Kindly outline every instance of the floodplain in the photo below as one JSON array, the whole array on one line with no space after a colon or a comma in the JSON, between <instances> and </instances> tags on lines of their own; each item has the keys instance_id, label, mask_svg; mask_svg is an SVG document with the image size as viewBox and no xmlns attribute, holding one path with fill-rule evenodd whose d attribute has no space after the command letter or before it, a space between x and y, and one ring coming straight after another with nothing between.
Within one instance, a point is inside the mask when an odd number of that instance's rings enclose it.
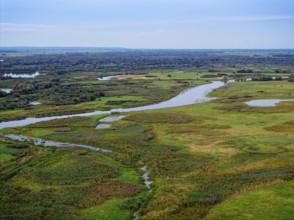
<instances>
[{"instance_id":1,"label":"floodplain","mask_svg":"<svg viewBox=\"0 0 294 220\"><path fill-rule=\"evenodd\" d=\"M199 85L207 84L214 80L225 81L232 79L237 80L207 94L213 99L208 102L170 108L156 109L134 112L112 113L113 116L124 115L117 121L111 122L111 127L106 129L95 128L108 114L58 119L31 124L23 127L6 128L1 130L2 134L14 134L67 143L83 144L110 150L113 153L103 153L81 148L62 148L35 146L31 141L21 142L0 136L1 184L0 218L6 219L176 219L291 219L294 214L293 206L294 134L294 102L290 101L281 102L274 106L249 106L245 102L262 99L294 99L294 85L291 79L294 69L290 62L278 58L276 66L266 66L252 54L264 57L270 56L270 52L263 51L259 52L254 51L237 53L225 51L223 55L211 53L222 61L229 55L236 63L234 68L230 63L208 65L206 59L203 66L195 68L179 66L153 70L147 69L148 73L140 74L135 71L131 74L127 73L125 79L96 80L100 73L94 71L67 73L59 75L49 74L32 79L6 79L0 82L2 88L13 88L12 93L1 98L3 102L17 98L24 104L13 108L8 104L0 113L1 122L31 117L40 117L88 112L95 110L108 110L116 108L127 108L162 102L175 96L185 89ZM52 87L33 90L27 93L23 90L18 90L19 97L14 97L19 84L31 85L34 80L43 85L47 80L60 83ZM78 88L80 92L95 95L92 101L87 94L84 98L73 91L73 97L80 97L76 104L72 98L69 88ZM147 169L149 180L153 182L148 189L144 182L142 166ZM29 100L39 100L43 104L36 106L26 106ZM289 78L278 80L269 80L270 77L279 75ZM259 80L245 81L246 77L258 77ZM52 91L52 100L45 96ZM14 59L26 59L21 56ZM199 57L204 60L202 52ZM65 90L58 91L59 86ZM62 103L62 99L69 103Z\"/></svg>"}]
</instances>

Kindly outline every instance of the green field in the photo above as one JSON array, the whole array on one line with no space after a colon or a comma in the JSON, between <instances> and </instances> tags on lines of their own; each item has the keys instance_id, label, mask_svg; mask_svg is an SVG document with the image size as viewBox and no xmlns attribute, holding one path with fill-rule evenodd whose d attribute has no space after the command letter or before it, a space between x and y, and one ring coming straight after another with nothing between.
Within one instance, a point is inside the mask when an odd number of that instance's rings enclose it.
<instances>
[{"instance_id":1,"label":"green field","mask_svg":"<svg viewBox=\"0 0 294 220\"><path fill-rule=\"evenodd\" d=\"M289 182L278 184L258 190L245 194L234 197L230 199L215 207L208 215L205 219L246 219L275 219L277 220L282 219L289 220L293 218L294 212L293 208L294 204L293 194L294 186L293 181L289 181Z\"/></svg>"}]
</instances>

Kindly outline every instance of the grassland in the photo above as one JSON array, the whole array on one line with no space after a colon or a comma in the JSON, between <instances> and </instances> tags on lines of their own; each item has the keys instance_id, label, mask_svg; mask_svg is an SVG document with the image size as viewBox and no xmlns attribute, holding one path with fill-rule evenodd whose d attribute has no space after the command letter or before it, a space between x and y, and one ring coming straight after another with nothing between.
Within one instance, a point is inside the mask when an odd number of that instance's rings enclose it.
<instances>
[{"instance_id":1,"label":"grassland","mask_svg":"<svg viewBox=\"0 0 294 220\"><path fill-rule=\"evenodd\" d=\"M294 188L293 180L288 182L274 185L274 186L265 187L264 189L259 190L238 196L232 198L217 206L209 213L205 219L241 219L270 219L277 220L281 219L290 220L294 214L293 208L294 204L293 193Z\"/></svg>"},{"instance_id":2,"label":"grassland","mask_svg":"<svg viewBox=\"0 0 294 220\"><path fill-rule=\"evenodd\" d=\"M29 135L45 139L85 144L111 149L115 154L104 155L79 149L48 149L33 147L16 149L21 152L28 150L34 152L33 156L23 153L25 156L15 159L14 148L7 147L8 140L2 139L2 172L5 179L2 195L6 195L1 212L6 217L14 215L10 211L12 203L17 205L19 211L13 217L26 216L31 217L44 215L50 217L62 217L94 219L130 219L131 213L140 208L140 219L147 219L290 219L293 214L293 200L286 195L293 193L294 143L293 123L294 113L294 102L285 102L273 107L250 107L244 103L250 99L271 98L293 98L294 90L293 84L285 81L272 81L270 82L246 82L234 83L215 91L210 95L220 97L212 102L180 107L142 112L126 113L127 117L113 124L110 129L100 130L95 129L99 119L104 116L77 117L38 123L21 128L7 129L3 132ZM153 183L152 194L148 193L142 184L139 175L140 161L147 165ZM66 207L66 212L60 213L60 207ZM46 202L39 200L46 197ZM51 207L44 211L45 207Z\"/></svg>"}]
</instances>

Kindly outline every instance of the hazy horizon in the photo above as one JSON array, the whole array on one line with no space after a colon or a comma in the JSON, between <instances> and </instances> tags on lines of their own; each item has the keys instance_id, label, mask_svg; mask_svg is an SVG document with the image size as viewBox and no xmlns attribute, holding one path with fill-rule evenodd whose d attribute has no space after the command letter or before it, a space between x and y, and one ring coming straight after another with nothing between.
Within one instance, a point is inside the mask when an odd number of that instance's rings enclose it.
<instances>
[{"instance_id":1,"label":"hazy horizon","mask_svg":"<svg viewBox=\"0 0 294 220\"><path fill-rule=\"evenodd\" d=\"M139 1L131 0L78 0L74 1L62 0L39 1L35 0L0 0L0 47L115 47L133 49L290 49L294 48L294 0L241 0L237 1L229 0L155 0L143 0Z\"/></svg>"},{"instance_id":2,"label":"hazy horizon","mask_svg":"<svg viewBox=\"0 0 294 220\"><path fill-rule=\"evenodd\" d=\"M96 46L33 46L27 45L25 46L0 46L0 49L13 48L30 49L28 48L35 49L68 49L113 49L132 50L294 50L294 46L293 48L136 48L120 47L112 46L114 47L108 46L110 47Z\"/></svg>"}]
</instances>

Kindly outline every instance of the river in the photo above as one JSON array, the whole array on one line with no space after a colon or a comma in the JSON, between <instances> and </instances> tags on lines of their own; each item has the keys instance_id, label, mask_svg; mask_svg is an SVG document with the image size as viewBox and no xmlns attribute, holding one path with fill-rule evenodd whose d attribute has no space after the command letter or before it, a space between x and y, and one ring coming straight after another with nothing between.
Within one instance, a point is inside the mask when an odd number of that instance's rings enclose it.
<instances>
[{"instance_id":1,"label":"river","mask_svg":"<svg viewBox=\"0 0 294 220\"><path fill-rule=\"evenodd\" d=\"M77 116L90 116L104 114L108 114L116 112L121 112L119 113L128 112L132 112L146 110L150 110L166 108L182 106L198 103L206 102L215 99L207 97L207 94L215 89L222 87L225 83L218 81L214 81L208 84L198 86L185 90L176 96L166 101L160 102L160 103L143 106L139 107L129 108L122 109L124 108L113 109L108 111L95 111L86 113L67 115L36 118L28 118L20 120L11 121L5 122L0 122L0 129L17 127L20 126L24 126L35 123L45 121L50 121L48 120L67 118Z\"/></svg>"}]
</instances>

